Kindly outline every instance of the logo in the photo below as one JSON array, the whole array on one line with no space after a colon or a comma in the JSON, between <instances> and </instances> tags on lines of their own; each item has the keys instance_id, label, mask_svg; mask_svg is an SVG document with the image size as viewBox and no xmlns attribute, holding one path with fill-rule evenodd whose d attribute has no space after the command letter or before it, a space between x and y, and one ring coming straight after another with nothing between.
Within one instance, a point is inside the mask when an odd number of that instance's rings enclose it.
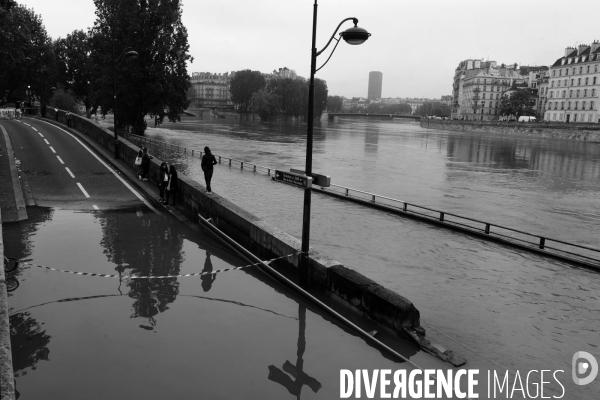
<instances>
[{"instance_id":1,"label":"logo","mask_svg":"<svg viewBox=\"0 0 600 400\"><path fill-rule=\"evenodd\" d=\"M586 385L592 382L596 377L598 373L598 362L591 354L584 351L578 351L573 355L572 364L572 377L575 384L580 385ZM583 375L588 373L590 374L586 377L579 378Z\"/></svg>"}]
</instances>

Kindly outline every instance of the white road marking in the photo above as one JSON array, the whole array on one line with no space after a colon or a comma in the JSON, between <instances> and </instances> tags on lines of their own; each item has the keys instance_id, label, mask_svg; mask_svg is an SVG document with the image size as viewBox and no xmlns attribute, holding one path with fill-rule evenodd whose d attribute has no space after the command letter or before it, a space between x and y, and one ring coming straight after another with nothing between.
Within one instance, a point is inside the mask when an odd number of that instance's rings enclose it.
<instances>
[{"instance_id":1,"label":"white road marking","mask_svg":"<svg viewBox=\"0 0 600 400\"><path fill-rule=\"evenodd\" d=\"M37 129L34 127L32 127L33 130L37 132Z\"/></svg>"},{"instance_id":2,"label":"white road marking","mask_svg":"<svg viewBox=\"0 0 600 400\"><path fill-rule=\"evenodd\" d=\"M77 184L85 196L85 197L89 198L90 197L89 195L80 183L77 183Z\"/></svg>"},{"instance_id":3,"label":"white road marking","mask_svg":"<svg viewBox=\"0 0 600 400\"><path fill-rule=\"evenodd\" d=\"M74 174L72 173L68 167L65 167L65 168L69 174L72 178L75 178Z\"/></svg>"},{"instance_id":4,"label":"white road marking","mask_svg":"<svg viewBox=\"0 0 600 400\"><path fill-rule=\"evenodd\" d=\"M38 133L43 139L44 136L39 132Z\"/></svg>"},{"instance_id":5,"label":"white road marking","mask_svg":"<svg viewBox=\"0 0 600 400\"><path fill-rule=\"evenodd\" d=\"M49 143L47 139L44 139L45 143L49 145Z\"/></svg>"},{"instance_id":6,"label":"white road marking","mask_svg":"<svg viewBox=\"0 0 600 400\"><path fill-rule=\"evenodd\" d=\"M95 210L99 210L99 207L97 205L93 205L93 207Z\"/></svg>"},{"instance_id":7,"label":"white road marking","mask_svg":"<svg viewBox=\"0 0 600 400\"><path fill-rule=\"evenodd\" d=\"M158 210L148 202L123 178L114 170L112 169L97 155L80 140L75 136L71 133L57 126L45 121L39 121L50 125L66 133L78 142L93 156L103 165L118 179L141 201L149 208L157 214L161 214Z\"/></svg>"},{"instance_id":8,"label":"white road marking","mask_svg":"<svg viewBox=\"0 0 600 400\"><path fill-rule=\"evenodd\" d=\"M61 156L56 156L58 160L59 160L61 164L64 164L64 161L59 157Z\"/></svg>"},{"instance_id":9,"label":"white road marking","mask_svg":"<svg viewBox=\"0 0 600 400\"><path fill-rule=\"evenodd\" d=\"M54 147L50 146L51 151L54 153L56 153L56 151L52 148Z\"/></svg>"},{"instance_id":10,"label":"white road marking","mask_svg":"<svg viewBox=\"0 0 600 400\"><path fill-rule=\"evenodd\" d=\"M26 123L23 123L26 125L31 127L32 126Z\"/></svg>"}]
</instances>

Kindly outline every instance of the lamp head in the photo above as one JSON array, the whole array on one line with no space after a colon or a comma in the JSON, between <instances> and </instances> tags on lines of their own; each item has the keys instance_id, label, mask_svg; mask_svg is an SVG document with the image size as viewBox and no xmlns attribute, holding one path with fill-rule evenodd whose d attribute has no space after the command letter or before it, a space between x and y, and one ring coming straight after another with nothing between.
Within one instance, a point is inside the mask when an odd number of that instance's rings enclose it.
<instances>
[{"instance_id":1,"label":"lamp head","mask_svg":"<svg viewBox=\"0 0 600 400\"><path fill-rule=\"evenodd\" d=\"M344 31L340 33L342 37L348 44L353 45L359 45L365 42L371 35L371 34L364 29L357 26L358 20L353 18L353 21L355 26Z\"/></svg>"},{"instance_id":2,"label":"lamp head","mask_svg":"<svg viewBox=\"0 0 600 400\"><path fill-rule=\"evenodd\" d=\"M131 50L126 53L125 52L125 57L130 60L132 60L137 59L139 54L136 51L132 50Z\"/></svg>"}]
</instances>

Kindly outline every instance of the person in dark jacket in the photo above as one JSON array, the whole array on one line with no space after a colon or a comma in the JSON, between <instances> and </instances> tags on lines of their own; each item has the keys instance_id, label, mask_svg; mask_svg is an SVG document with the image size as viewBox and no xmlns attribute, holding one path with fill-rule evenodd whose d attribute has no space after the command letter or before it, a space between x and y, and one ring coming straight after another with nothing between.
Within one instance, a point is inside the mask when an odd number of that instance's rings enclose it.
<instances>
[{"instance_id":1,"label":"person in dark jacket","mask_svg":"<svg viewBox=\"0 0 600 400\"><path fill-rule=\"evenodd\" d=\"M166 193L165 204L169 206L169 198L172 197L172 205L175 206L175 198L178 188L178 179L177 172L174 165L170 165L169 170L168 177L168 181L166 189Z\"/></svg>"},{"instance_id":2,"label":"person in dark jacket","mask_svg":"<svg viewBox=\"0 0 600 400\"><path fill-rule=\"evenodd\" d=\"M144 147L143 150L142 164L141 173L141 179L145 181L147 181L148 180L147 175L149 171L150 161L153 157L149 155L146 147Z\"/></svg>"},{"instance_id":3,"label":"person in dark jacket","mask_svg":"<svg viewBox=\"0 0 600 400\"><path fill-rule=\"evenodd\" d=\"M140 181L142 179L143 163L142 165L143 159L143 152L140 148L136 157L135 163L137 172L137 176ZM137 164L138 162L139 159L139 164Z\"/></svg>"},{"instance_id":4,"label":"person in dark jacket","mask_svg":"<svg viewBox=\"0 0 600 400\"><path fill-rule=\"evenodd\" d=\"M160 198L159 201L160 203L164 203L165 193L169 178L169 173L167 165L165 162L162 162L159 169L158 178L159 194Z\"/></svg>"},{"instance_id":5,"label":"person in dark jacket","mask_svg":"<svg viewBox=\"0 0 600 400\"><path fill-rule=\"evenodd\" d=\"M201 166L204 174L206 185L207 194L212 194L211 185L211 181L213 173L213 167L217 162L215 156L211 152L210 148L207 145L204 149L205 153L202 158Z\"/></svg>"}]
</instances>

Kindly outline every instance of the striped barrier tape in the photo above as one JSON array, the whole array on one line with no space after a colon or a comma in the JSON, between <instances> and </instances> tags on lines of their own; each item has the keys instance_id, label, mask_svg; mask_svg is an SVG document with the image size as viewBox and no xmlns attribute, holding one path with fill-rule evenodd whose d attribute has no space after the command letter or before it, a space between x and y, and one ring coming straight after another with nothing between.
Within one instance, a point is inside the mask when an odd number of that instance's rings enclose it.
<instances>
[{"instance_id":1,"label":"striped barrier tape","mask_svg":"<svg viewBox=\"0 0 600 400\"><path fill-rule=\"evenodd\" d=\"M209 275L213 275L218 273L242 269L258 265L262 263L270 264L272 262L281 259L290 257L292 254L280 257L256 263L238 267L235 267L207 272L173 275L151 276L143 276L123 274L122 275L93 273L64 270L54 268L20 261L13 258L7 257L7 259L15 262L18 264L28 265L48 270L67 273L76 275L98 277L104 278L131 279L162 279L175 278L199 276Z\"/></svg>"}]
</instances>

